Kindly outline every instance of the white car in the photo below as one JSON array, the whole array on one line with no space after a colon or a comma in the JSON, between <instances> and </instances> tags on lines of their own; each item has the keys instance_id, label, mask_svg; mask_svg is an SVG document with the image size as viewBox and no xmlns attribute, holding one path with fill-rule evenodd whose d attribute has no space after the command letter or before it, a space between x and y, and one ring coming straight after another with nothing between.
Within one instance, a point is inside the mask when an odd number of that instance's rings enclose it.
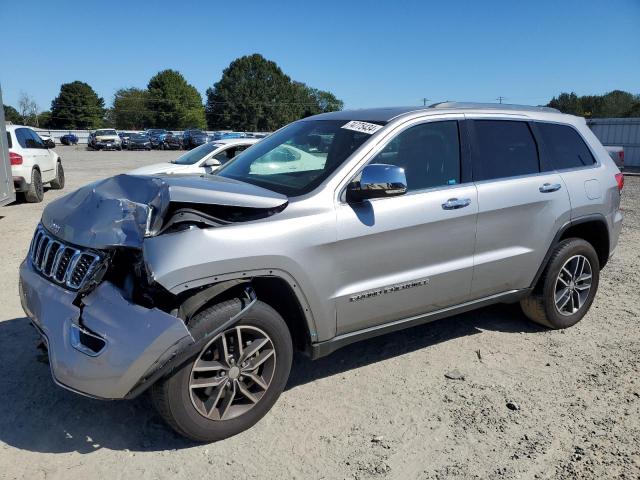
<instances>
[{"instance_id":1,"label":"white car","mask_svg":"<svg viewBox=\"0 0 640 480\"><path fill-rule=\"evenodd\" d=\"M41 133L37 133L42 140L48 148L55 148L55 141L54 137L49 134Z\"/></svg>"},{"instance_id":2,"label":"white car","mask_svg":"<svg viewBox=\"0 0 640 480\"><path fill-rule=\"evenodd\" d=\"M249 147L262 139L254 138L235 138L216 141L204 144L194 149L187 152L171 162L153 164L130 171L129 174L138 175L172 174L205 173L211 173Z\"/></svg>"},{"instance_id":3,"label":"white car","mask_svg":"<svg viewBox=\"0 0 640 480\"><path fill-rule=\"evenodd\" d=\"M17 125L6 125L9 154L15 191L23 193L25 200L33 203L42 201L44 193L44 184L49 184L52 189L60 189L64 188L65 178L61 158L54 150L48 148L36 132L29 127Z\"/></svg>"},{"instance_id":4,"label":"white car","mask_svg":"<svg viewBox=\"0 0 640 480\"><path fill-rule=\"evenodd\" d=\"M87 145L89 149L98 150L122 150L122 143L120 138L115 129L100 129L89 134Z\"/></svg>"}]
</instances>

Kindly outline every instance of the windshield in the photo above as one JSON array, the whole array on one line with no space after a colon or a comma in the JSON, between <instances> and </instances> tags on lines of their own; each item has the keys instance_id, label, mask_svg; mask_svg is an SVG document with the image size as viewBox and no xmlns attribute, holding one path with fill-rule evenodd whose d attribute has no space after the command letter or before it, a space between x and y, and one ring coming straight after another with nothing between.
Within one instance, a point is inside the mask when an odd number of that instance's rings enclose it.
<instances>
[{"instance_id":1,"label":"windshield","mask_svg":"<svg viewBox=\"0 0 640 480\"><path fill-rule=\"evenodd\" d=\"M97 130L95 134L97 135L95 136L104 136L113 135L113 136L117 135L116 131L111 129L105 129L103 130Z\"/></svg>"},{"instance_id":2,"label":"windshield","mask_svg":"<svg viewBox=\"0 0 640 480\"><path fill-rule=\"evenodd\" d=\"M370 133L344 128L350 123L344 120L312 120L293 123L263 140L238 156L218 171L218 175L250 183L290 196L302 195L311 191L319 185L370 137Z\"/></svg>"},{"instance_id":3,"label":"windshield","mask_svg":"<svg viewBox=\"0 0 640 480\"><path fill-rule=\"evenodd\" d=\"M187 133L193 136L202 135L206 135L203 131L197 130L191 130L187 131Z\"/></svg>"},{"instance_id":4,"label":"windshield","mask_svg":"<svg viewBox=\"0 0 640 480\"><path fill-rule=\"evenodd\" d=\"M196 163L212 152L216 149L221 145L212 143L207 143L187 152L171 162L172 163L180 165L191 165Z\"/></svg>"},{"instance_id":5,"label":"windshield","mask_svg":"<svg viewBox=\"0 0 640 480\"><path fill-rule=\"evenodd\" d=\"M157 135L161 134L166 133L166 130L162 129L150 129L146 132L150 135Z\"/></svg>"},{"instance_id":6,"label":"windshield","mask_svg":"<svg viewBox=\"0 0 640 480\"><path fill-rule=\"evenodd\" d=\"M129 134L129 138L133 140L146 140L149 138L145 135L137 133L132 133L134 134Z\"/></svg>"}]
</instances>

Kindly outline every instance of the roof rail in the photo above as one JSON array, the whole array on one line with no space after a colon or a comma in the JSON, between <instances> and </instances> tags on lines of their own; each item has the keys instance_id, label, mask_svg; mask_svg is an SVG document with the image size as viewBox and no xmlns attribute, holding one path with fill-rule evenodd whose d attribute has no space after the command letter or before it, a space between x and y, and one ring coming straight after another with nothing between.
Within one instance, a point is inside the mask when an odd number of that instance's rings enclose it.
<instances>
[{"instance_id":1,"label":"roof rail","mask_svg":"<svg viewBox=\"0 0 640 480\"><path fill-rule=\"evenodd\" d=\"M527 111L546 112L561 113L560 111L554 108L541 106L518 105L512 104L490 103L459 102L441 102L430 105L431 108L469 109L473 108L476 109L490 109L513 110Z\"/></svg>"}]
</instances>

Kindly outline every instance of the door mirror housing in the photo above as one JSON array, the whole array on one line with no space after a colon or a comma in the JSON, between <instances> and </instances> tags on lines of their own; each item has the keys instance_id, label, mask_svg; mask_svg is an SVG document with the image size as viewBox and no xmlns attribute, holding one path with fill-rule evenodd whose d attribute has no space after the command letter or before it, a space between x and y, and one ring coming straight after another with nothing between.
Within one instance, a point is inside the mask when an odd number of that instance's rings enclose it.
<instances>
[{"instance_id":1,"label":"door mirror housing","mask_svg":"<svg viewBox=\"0 0 640 480\"><path fill-rule=\"evenodd\" d=\"M368 164L361 172L360 179L352 182L347 186L346 197L348 202L360 202L367 199L392 197L402 195L407 192L407 185L406 176L403 168L394 165L382 164Z\"/></svg>"},{"instance_id":2,"label":"door mirror housing","mask_svg":"<svg viewBox=\"0 0 640 480\"><path fill-rule=\"evenodd\" d=\"M209 167L218 167L222 165L220 161L217 159L213 157L211 157L204 162L204 166Z\"/></svg>"}]
</instances>

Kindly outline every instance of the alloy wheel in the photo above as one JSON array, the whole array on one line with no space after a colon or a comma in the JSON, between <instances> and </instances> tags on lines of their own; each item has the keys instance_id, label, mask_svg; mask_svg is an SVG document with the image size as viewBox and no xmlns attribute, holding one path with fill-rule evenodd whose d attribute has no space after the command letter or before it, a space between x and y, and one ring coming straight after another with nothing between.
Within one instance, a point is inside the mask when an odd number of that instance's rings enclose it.
<instances>
[{"instance_id":1,"label":"alloy wheel","mask_svg":"<svg viewBox=\"0 0 640 480\"><path fill-rule=\"evenodd\" d=\"M592 268L588 259L582 255L575 255L568 259L560 270L555 284L554 293L554 297L556 308L560 314L566 316L574 314L580 310L589 296L592 282Z\"/></svg>"},{"instance_id":2,"label":"alloy wheel","mask_svg":"<svg viewBox=\"0 0 640 480\"><path fill-rule=\"evenodd\" d=\"M212 420L227 420L240 416L255 406L268 390L274 375L276 363L276 352L272 341L268 335L258 327L240 325L228 330L218 335L207 344L194 363L191 372L189 384L191 403L201 415Z\"/></svg>"}]
</instances>

